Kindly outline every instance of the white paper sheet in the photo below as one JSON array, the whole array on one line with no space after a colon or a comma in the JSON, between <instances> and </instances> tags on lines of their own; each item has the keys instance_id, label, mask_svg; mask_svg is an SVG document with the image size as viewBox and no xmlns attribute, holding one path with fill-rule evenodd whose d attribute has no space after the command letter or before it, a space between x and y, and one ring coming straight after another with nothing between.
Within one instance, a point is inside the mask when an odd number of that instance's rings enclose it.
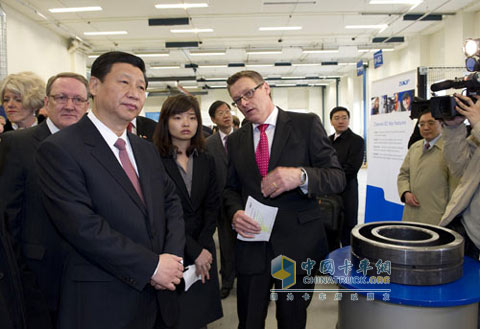
<instances>
[{"instance_id":1,"label":"white paper sheet","mask_svg":"<svg viewBox=\"0 0 480 329\"><path fill-rule=\"evenodd\" d=\"M201 280L201 275L196 276L196 266L194 265L190 265L186 268L188 269L183 273L183 277L185 282L185 291L187 291L196 281Z\"/></svg>"},{"instance_id":2,"label":"white paper sheet","mask_svg":"<svg viewBox=\"0 0 480 329\"><path fill-rule=\"evenodd\" d=\"M249 195L245 208L245 214L254 219L259 224L261 228L261 232L257 234L252 238L248 238L242 237L239 233L236 238L243 241L269 241L275 220L279 208L265 205L261 203Z\"/></svg>"}]
</instances>

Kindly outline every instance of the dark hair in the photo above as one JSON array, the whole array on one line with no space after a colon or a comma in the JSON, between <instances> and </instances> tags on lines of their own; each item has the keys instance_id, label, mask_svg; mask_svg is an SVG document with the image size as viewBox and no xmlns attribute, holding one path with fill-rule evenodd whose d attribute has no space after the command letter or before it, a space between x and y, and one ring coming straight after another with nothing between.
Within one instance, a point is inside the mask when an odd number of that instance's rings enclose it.
<instances>
[{"instance_id":1,"label":"dark hair","mask_svg":"<svg viewBox=\"0 0 480 329\"><path fill-rule=\"evenodd\" d=\"M216 111L220 106L224 104L230 109L231 109L230 105L224 101L218 100L211 104L211 105L208 111L210 117L213 118L215 117Z\"/></svg>"},{"instance_id":2,"label":"dark hair","mask_svg":"<svg viewBox=\"0 0 480 329\"><path fill-rule=\"evenodd\" d=\"M153 138L153 141L162 156L168 156L172 154L176 151L176 147L172 143L171 136L168 127L169 117L186 112L191 109L194 110L198 125L196 133L191 140L191 144L187 150L187 157L196 149L198 151L204 151L205 147L205 142L202 130L202 122L199 103L195 97L182 94L168 97L162 106L159 120L156 126Z\"/></svg>"},{"instance_id":3,"label":"dark hair","mask_svg":"<svg viewBox=\"0 0 480 329\"><path fill-rule=\"evenodd\" d=\"M403 93L402 97L402 101L407 98L410 98L411 100L411 96L408 92L404 92L406 93Z\"/></svg>"},{"instance_id":4,"label":"dark hair","mask_svg":"<svg viewBox=\"0 0 480 329\"><path fill-rule=\"evenodd\" d=\"M264 81L263 77L258 73L259 72L249 70L246 70L235 73L227 79L227 85L228 91L230 91L230 87L240 79L243 78L249 78L253 80L254 82L258 84Z\"/></svg>"},{"instance_id":5,"label":"dark hair","mask_svg":"<svg viewBox=\"0 0 480 329\"><path fill-rule=\"evenodd\" d=\"M148 86L148 82L146 74L145 64L143 60L139 57L128 53L117 51L111 51L113 52L108 52L101 55L93 62L91 69L91 76L98 78L102 83L105 77L111 70L112 65L116 63L125 63L130 64L138 68L142 71L145 81L147 88Z\"/></svg>"},{"instance_id":6,"label":"dark hair","mask_svg":"<svg viewBox=\"0 0 480 329\"><path fill-rule=\"evenodd\" d=\"M343 107L339 107L341 106L337 107L336 107L331 110L330 115L330 120L332 120L334 114L341 111L345 111L347 114L348 118L350 118L350 114L347 108Z\"/></svg>"},{"instance_id":7,"label":"dark hair","mask_svg":"<svg viewBox=\"0 0 480 329\"><path fill-rule=\"evenodd\" d=\"M63 72L49 78L49 79L46 86L46 95L49 96L54 82L58 79L61 78L72 78L77 80L82 83L85 87L87 92L87 98L88 96L88 82L85 77L79 74L71 72Z\"/></svg>"},{"instance_id":8,"label":"dark hair","mask_svg":"<svg viewBox=\"0 0 480 329\"><path fill-rule=\"evenodd\" d=\"M422 111L418 117L418 121L420 121L420 118L424 115L430 113L430 114L432 113L430 109L425 109L427 110ZM436 120L438 119L433 118Z\"/></svg>"}]
</instances>

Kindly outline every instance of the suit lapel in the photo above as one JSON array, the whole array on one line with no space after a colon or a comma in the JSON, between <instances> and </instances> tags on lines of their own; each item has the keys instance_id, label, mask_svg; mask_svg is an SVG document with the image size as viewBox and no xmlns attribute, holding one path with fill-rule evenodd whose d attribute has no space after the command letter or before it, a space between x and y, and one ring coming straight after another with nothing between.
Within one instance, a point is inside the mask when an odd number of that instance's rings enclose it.
<instances>
[{"instance_id":1,"label":"suit lapel","mask_svg":"<svg viewBox=\"0 0 480 329\"><path fill-rule=\"evenodd\" d=\"M120 164L110 148L92 122L85 116L79 123L79 127L81 127L85 144L89 147L92 155L104 168L118 183L121 187L132 199L142 211L146 214L146 210L144 205L121 165ZM139 152L135 153L135 147L132 146L135 157L140 156ZM140 170L139 167L139 175L144 176ZM137 159L137 169L138 167L138 161Z\"/></svg>"},{"instance_id":2,"label":"suit lapel","mask_svg":"<svg viewBox=\"0 0 480 329\"><path fill-rule=\"evenodd\" d=\"M291 130L290 120L287 113L279 109L275 130L274 138L273 143L271 148L271 152L269 162L269 167L268 171L270 171L277 166L277 164L280 159L281 155L290 136Z\"/></svg>"}]
</instances>

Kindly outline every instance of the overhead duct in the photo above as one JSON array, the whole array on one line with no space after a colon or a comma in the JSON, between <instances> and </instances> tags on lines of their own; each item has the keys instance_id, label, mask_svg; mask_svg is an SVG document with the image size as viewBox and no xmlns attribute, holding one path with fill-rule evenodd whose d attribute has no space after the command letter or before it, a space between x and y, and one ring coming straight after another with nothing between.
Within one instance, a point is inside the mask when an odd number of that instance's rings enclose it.
<instances>
[{"instance_id":1,"label":"overhead duct","mask_svg":"<svg viewBox=\"0 0 480 329\"><path fill-rule=\"evenodd\" d=\"M151 26L163 26L184 25L189 25L189 17L178 17L176 18L156 18L148 19L148 25Z\"/></svg>"}]
</instances>

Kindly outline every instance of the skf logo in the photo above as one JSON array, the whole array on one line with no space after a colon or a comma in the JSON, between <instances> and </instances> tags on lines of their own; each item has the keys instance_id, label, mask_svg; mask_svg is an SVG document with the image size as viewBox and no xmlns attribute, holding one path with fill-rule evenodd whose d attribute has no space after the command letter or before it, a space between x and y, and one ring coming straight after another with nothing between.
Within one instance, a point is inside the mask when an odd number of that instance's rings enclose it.
<instances>
[{"instance_id":1,"label":"skf logo","mask_svg":"<svg viewBox=\"0 0 480 329\"><path fill-rule=\"evenodd\" d=\"M279 255L271 261L271 273L273 277L277 279L282 280L282 289L287 289L296 284L296 262L288 257L281 255Z\"/></svg>"},{"instance_id":2,"label":"skf logo","mask_svg":"<svg viewBox=\"0 0 480 329\"><path fill-rule=\"evenodd\" d=\"M406 79L408 80L404 80L399 82L399 86L405 86L409 84L410 80L411 79Z\"/></svg>"}]
</instances>

